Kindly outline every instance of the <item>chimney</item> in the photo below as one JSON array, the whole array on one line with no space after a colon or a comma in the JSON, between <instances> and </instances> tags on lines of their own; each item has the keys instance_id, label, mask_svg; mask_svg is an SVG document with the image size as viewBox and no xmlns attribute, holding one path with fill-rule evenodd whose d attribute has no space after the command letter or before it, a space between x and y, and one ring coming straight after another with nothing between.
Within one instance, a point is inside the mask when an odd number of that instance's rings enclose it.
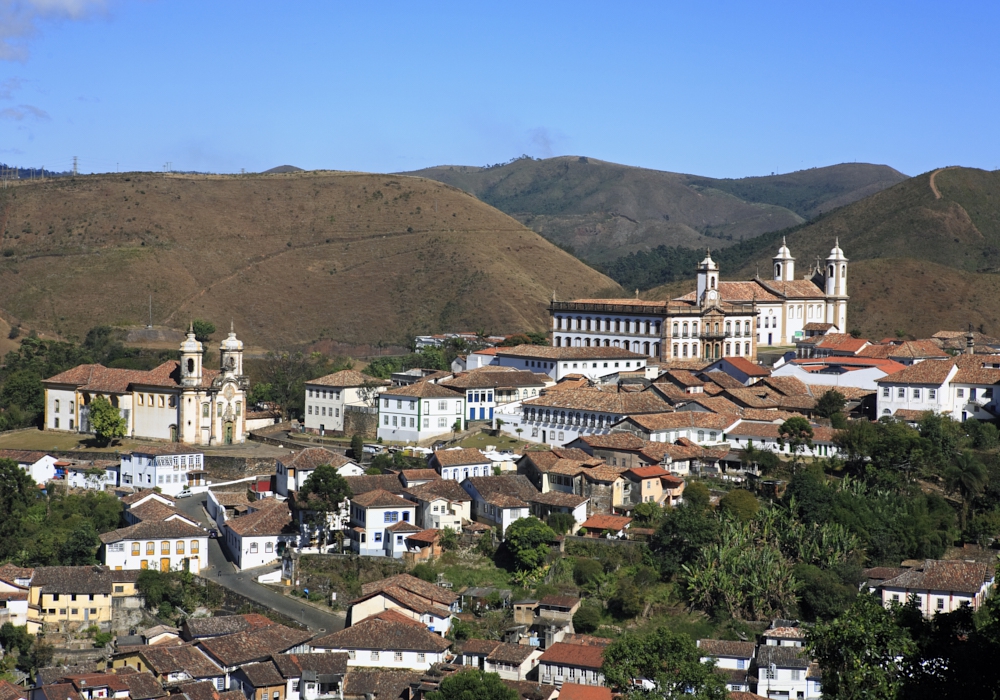
<instances>
[{"instance_id":1,"label":"chimney","mask_svg":"<svg viewBox=\"0 0 1000 700\"><path fill-rule=\"evenodd\" d=\"M974 335L971 328L966 335L966 354L970 355L974 355Z\"/></svg>"}]
</instances>

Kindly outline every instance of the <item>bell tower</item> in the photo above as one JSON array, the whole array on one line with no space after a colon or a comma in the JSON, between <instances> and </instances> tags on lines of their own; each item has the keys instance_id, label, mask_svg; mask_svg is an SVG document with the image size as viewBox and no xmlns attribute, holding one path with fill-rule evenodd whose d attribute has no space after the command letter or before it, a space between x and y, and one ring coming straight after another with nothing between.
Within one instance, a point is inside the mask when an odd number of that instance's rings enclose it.
<instances>
[{"instance_id":1,"label":"bell tower","mask_svg":"<svg viewBox=\"0 0 1000 700\"><path fill-rule=\"evenodd\" d=\"M786 243L784 236L782 244L777 254L773 259L774 281L794 281L794 271L795 260L791 255Z\"/></svg>"},{"instance_id":2,"label":"bell tower","mask_svg":"<svg viewBox=\"0 0 1000 700\"><path fill-rule=\"evenodd\" d=\"M847 275L848 261L839 245L839 238L837 238L834 246L826 260L824 273L825 283L825 291L827 298L827 322L835 324L841 332L846 332L846 309L848 297L847 290Z\"/></svg>"},{"instance_id":3,"label":"bell tower","mask_svg":"<svg viewBox=\"0 0 1000 700\"><path fill-rule=\"evenodd\" d=\"M220 357L221 369L223 373L232 374L239 376L243 376L243 342L237 339L232 321L231 322L231 328L227 338L222 341L220 345Z\"/></svg>"},{"instance_id":4,"label":"bell tower","mask_svg":"<svg viewBox=\"0 0 1000 700\"><path fill-rule=\"evenodd\" d=\"M710 296L717 297L719 269L716 263L711 259L710 250L706 253L706 258L696 267L697 277L697 299L699 304L705 303L706 292L713 291L716 292Z\"/></svg>"},{"instance_id":5,"label":"bell tower","mask_svg":"<svg viewBox=\"0 0 1000 700\"><path fill-rule=\"evenodd\" d=\"M202 379L202 369L203 345L196 339L192 323L185 339L180 346L180 374L182 386L198 386Z\"/></svg>"}]
</instances>

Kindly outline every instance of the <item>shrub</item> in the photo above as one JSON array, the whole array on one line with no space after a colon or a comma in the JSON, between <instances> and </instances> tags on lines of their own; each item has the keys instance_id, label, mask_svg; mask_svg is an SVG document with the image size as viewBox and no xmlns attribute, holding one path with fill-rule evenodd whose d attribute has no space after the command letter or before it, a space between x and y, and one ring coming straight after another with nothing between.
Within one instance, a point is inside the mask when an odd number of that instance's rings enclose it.
<instances>
[{"instance_id":1,"label":"shrub","mask_svg":"<svg viewBox=\"0 0 1000 700\"><path fill-rule=\"evenodd\" d=\"M734 516L740 520L744 521L752 519L757 513L759 509L759 503L755 496L747 490L741 489L736 489L731 491L721 498L719 502L719 509L724 512Z\"/></svg>"},{"instance_id":2,"label":"shrub","mask_svg":"<svg viewBox=\"0 0 1000 700\"><path fill-rule=\"evenodd\" d=\"M570 531L575 523L575 519L571 514L567 513L554 512L549 515L546 520L546 524L558 535L562 535Z\"/></svg>"},{"instance_id":3,"label":"shrub","mask_svg":"<svg viewBox=\"0 0 1000 700\"><path fill-rule=\"evenodd\" d=\"M575 560L573 567L573 577L574 581L577 585L582 586L593 582L604 574L603 566L597 561L593 559L583 558L579 558Z\"/></svg>"},{"instance_id":4,"label":"shrub","mask_svg":"<svg viewBox=\"0 0 1000 700\"><path fill-rule=\"evenodd\" d=\"M601 622L601 612L596 606L590 605L583 605L573 617L573 623L575 631L579 633L588 634L597 630Z\"/></svg>"}]
</instances>

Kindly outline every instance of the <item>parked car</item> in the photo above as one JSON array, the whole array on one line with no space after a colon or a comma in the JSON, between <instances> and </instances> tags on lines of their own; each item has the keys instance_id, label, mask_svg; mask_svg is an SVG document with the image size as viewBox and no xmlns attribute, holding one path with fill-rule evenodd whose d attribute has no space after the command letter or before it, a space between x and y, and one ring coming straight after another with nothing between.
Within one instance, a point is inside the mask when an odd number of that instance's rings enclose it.
<instances>
[{"instance_id":1,"label":"parked car","mask_svg":"<svg viewBox=\"0 0 1000 700\"><path fill-rule=\"evenodd\" d=\"M209 530L209 538L218 538L218 532L216 529L213 529Z\"/></svg>"},{"instance_id":2,"label":"parked car","mask_svg":"<svg viewBox=\"0 0 1000 700\"><path fill-rule=\"evenodd\" d=\"M174 497L178 499L189 497L193 495L192 491L188 489L183 489Z\"/></svg>"}]
</instances>

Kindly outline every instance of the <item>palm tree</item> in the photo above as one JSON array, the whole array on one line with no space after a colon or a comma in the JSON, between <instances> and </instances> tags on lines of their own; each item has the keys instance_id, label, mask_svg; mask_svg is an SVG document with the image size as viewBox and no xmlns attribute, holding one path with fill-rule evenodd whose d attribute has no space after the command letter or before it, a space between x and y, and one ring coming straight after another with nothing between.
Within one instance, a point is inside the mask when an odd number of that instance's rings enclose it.
<instances>
[{"instance_id":1,"label":"palm tree","mask_svg":"<svg viewBox=\"0 0 1000 700\"><path fill-rule=\"evenodd\" d=\"M972 501L981 494L987 483L987 471L981 462L969 451L963 451L955 460L954 464L945 471L945 480L948 490L952 493L956 493L962 498L962 508L960 512L962 530L965 530L969 511Z\"/></svg>"}]
</instances>

